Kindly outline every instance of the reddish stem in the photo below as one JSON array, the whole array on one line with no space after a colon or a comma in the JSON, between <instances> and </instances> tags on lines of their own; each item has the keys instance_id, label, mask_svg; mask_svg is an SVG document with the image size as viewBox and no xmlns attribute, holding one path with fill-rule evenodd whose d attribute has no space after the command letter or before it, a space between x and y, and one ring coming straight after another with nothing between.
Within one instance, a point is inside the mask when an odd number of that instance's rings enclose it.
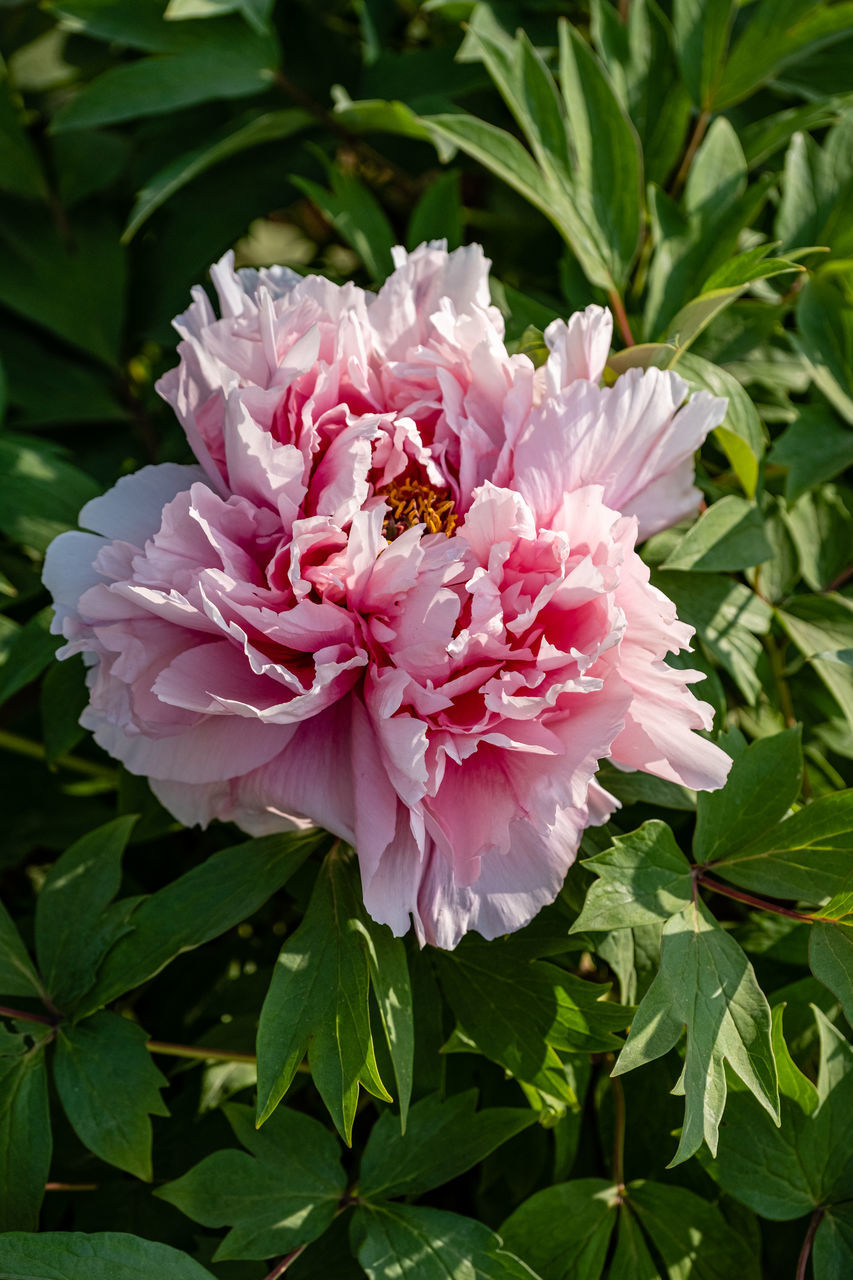
<instances>
[{"instance_id":1,"label":"reddish stem","mask_svg":"<svg viewBox=\"0 0 853 1280\"><path fill-rule=\"evenodd\" d=\"M0 1016L18 1020L34 1022L46 1025L52 1027L56 1025L56 1019L46 1016L2 1006L0 1006Z\"/></svg>"},{"instance_id":2,"label":"reddish stem","mask_svg":"<svg viewBox=\"0 0 853 1280\"><path fill-rule=\"evenodd\" d=\"M302 1245L294 1250L283 1258L273 1269L266 1278L266 1280L276 1280L286 1272L292 1262L296 1260L302 1253L308 1245Z\"/></svg>"},{"instance_id":3,"label":"reddish stem","mask_svg":"<svg viewBox=\"0 0 853 1280\"><path fill-rule=\"evenodd\" d=\"M146 1047L152 1053L197 1060L213 1059L217 1060L252 1063L257 1063L256 1055L243 1052L212 1048L205 1046L194 1046L168 1042L149 1040Z\"/></svg>"},{"instance_id":4,"label":"reddish stem","mask_svg":"<svg viewBox=\"0 0 853 1280\"><path fill-rule=\"evenodd\" d=\"M91 1191L99 1189L100 1184L96 1183L69 1183L54 1181L45 1183L45 1191Z\"/></svg>"},{"instance_id":5,"label":"reddish stem","mask_svg":"<svg viewBox=\"0 0 853 1280\"><path fill-rule=\"evenodd\" d=\"M704 887L714 892L758 909L808 923L815 923L815 916L784 907L778 904L744 892L720 883L707 877L703 871L697 869L695 876Z\"/></svg>"},{"instance_id":6,"label":"reddish stem","mask_svg":"<svg viewBox=\"0 0 853 1280\"><path fill-rule=\"evenodd\" d=\"M815 1235L825 1213L824 1208L817 1208L812 1215L798 1260L795 1280L805 1280L808 1261Z\"/></svg>"},{"instance_id":7,"label":"reddish stem","mask_svg":"<svg viewBox=\"0 0 853 1280\"><path fill-rule=\"evenodd\" d=\"M670 194L673 198L677 197L688 176L695 155L711 120L711 112L705 109L699 116L688 144L682 161L671 186Z\"/></svg>"},{"instance_id":8,"label":"reddish stem","mask_svg":"<svg viewBox=\"0 0 853 1280\"><path fill-rule=\"evenodd\" d=\"M631 347L635 344L622 299L617 290L613 287L608 294L609 302L621 334L626 346Z\"/></svg>"}]
</instances>

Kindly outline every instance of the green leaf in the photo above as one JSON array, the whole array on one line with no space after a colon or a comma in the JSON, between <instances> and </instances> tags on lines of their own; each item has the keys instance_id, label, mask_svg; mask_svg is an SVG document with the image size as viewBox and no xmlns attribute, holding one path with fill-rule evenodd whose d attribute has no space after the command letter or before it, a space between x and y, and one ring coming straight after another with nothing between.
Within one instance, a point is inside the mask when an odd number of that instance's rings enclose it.
<instances>
[{"instance_id":1,"label":"green leaf","mask_svg":"<svg viewBox=\"0 0 853 1280\"><path fill-rule=\"evenodd\" d=\"M608 1273L608 1280L660 1280L658 1269L650 1254L642 1232L629 1207L624 1203L619 1206L619 1223L617 1235L617 1245Z\"/></svg>"},{"instance_id":2,"label":"green leaf","mask_svg":"<svg viewBox=\"0 0 853 1280\"><path fill-rule=\"evenodd\" d=\"M318 184L304 177L295 176L291 178L293 184L313 201L360 257L373 281L382 282L393 268L391 251L398 240L383 209L371 192L356 176L332 167L329 172L332 183L332 191L326 191Z\"/></svg>"},{"instance_id":3,"label":"green leaf","mask_svg":"<svg viewBox=\"0 0 853 1280\"><path fill-rule=\"evenodd\" d=\"M744 1239L731 1228L718 1208L686 1188L649 1182L632 1182L628 1188L628 1202L664 1263L670 1280L677 1280L689 1276L691 1280L729 1280L734 1275L745 1280L760 1280L761 1270L758 1259L747 1247Z\"/></svg>"},{"instance_id":4,"label":"green leaf","mask_svg":"<svg viewBox=\"0 0 853 1280\"><path fill-rule=\"evenodd\" d=\"M48 192L38 155L23 127L13 101L8 80L5 76L0 77L0 190L25 198L44 200Z\"/></svg>"},{"instance_id":5,"label":"green leaf","mask_svg":"<svg viewBox=\"0 0 853 1280\"><path fill-rule=\"evenodd\" d=\"M336 846L323 863L302 923L281 949L261 1013L258 1031L258 1124L265 1122L286 1093L306 1052L313 1079L342 1137L349 1144L361 1084L374 1095L390 1101L376 1068L369 1018L369 942L361 916L360 890L355 882L351 859Z\"/></svg>"},{"instance_id":6,"label":"green leaf","mask_svg":"<svg viewBox=\"0 0 853 1280\"><path fill-rule=\"evenodd\" d=\"M36 1231L51 1160L52 1144L47 1077L43 1048L38 1046L28 1049L22 1035L18 1040L21 1050L13 1056L0 1058L0 1185L4 1189L0 1201L0 1231ZM2 1237L0 1237L0 1265L2 1265Z\"/></svg>"},{"instance_id":7,"label":"green leaf","mask_svg":"<svg viewBox=\"0 0 853 1280\"><path fill-rule=\"evenodd\" d=\"M150 216L178 191L197 176L229 157L256 146L290 137L309 126L314 120L307 112L293 108L267 113L235 124L231 122L213 138L206 138L203 144L181 155L156 173L139 193L122 237L122 243L128 243Z\"/></svg>"},{"instance_id":8,"label":"green leaf","mask_svg":"<svg viewBox=\"0 0 853 1280\"><path fill-rule=\"evenodd\" d=\"M45 992L43 986L12 919L0 901L0 994L8 996L42 996Z\"/></svg>"},{"instance_id":9,"label":"green leaf","mask_svg":"<svg viewBox=\"0 0 853 1280\"><path fill-rule=\"evenodd\" d=\"M846 894L846 919L837 923L823 922L816 923L810 928L809 945L809 964L813 974L820 981L835 995L841 1004L847 1021L853 1026L853 907L849 890ZM821 915L828 916L842 908L838 898L821 908Z\"/></svg>"},{"instance_id":10,"label":"green leaf","mask_svg":"<svg viewBox=\"0 0 853 1280\"><path fill-rule=\"evenodd\" d=\"M401 1135L395 1118L389 1110L382 1113L372 1129L363 1155L359 1179L359 1195L366 1199L418 1196L466 1172L509 1139L536 1121L536 1113L530 1110L496 1107L476 1111L477 1090L469 1090L443 1100L437 1095L431 1095L415 1104L411 1111L405 1136Z\"/></svg>"},{"instance_id":11,"label":"green leaf","mask_svg":"<svg viewBox=\"0 0 853 1280\"><path fill-rule=\"evenodd\" d=\"M714 437L724 451L748 497L754 497L758 478L758 468L766 446L766 431L751 399L738 381L725 370L693 354L679 352L671 363L694 388L707 390L716 395L726 397L728 401L726 416L721 426L715 429Z\"/></svg>"},{"instance_id":12,"label":"green leaf","mask_svg":"<svg viewBox=\"0 0 853 1280\"><path fill-rule=\"evenodd\" d=\"M839 1280L853 1272L853 1206L841 1204L833 1207L823 1216L814 1239L812 1254L812 1263L815 1280Z\"/></svg>"},{"instance_id":13,"label":"green leaf","mask_svg":"<svg viewBox=\"0 0 853 1280\"><path fill-rule=\"evenodd\" d=\"M753 705L761 691L761 683L755 671L763 650L757 636L769 631L772 616L769 606L743 584L727 578L710 575L687 575L676 572L654 572L653 583L676 604L679 618L695 628L702 643L725 670L730 673L748 702Z\"/></svg>"},{"instance_id":14,"label":"green leaf","mask_svg":"<svg viewBox=\"0 0 853 1280\"><path fill-rule=\"evenodd\" d=\"M57 1091L69 1120L81 1142L102 1159L149 1182L152 1176L151 1154L152 1136L149 1114L164 1116L169 1114L159 1092L168 1083L153 1063L147 1048L147 1034L141 1027L113 1013L101 1012L75 1026L61 1025L58 1032L54 1074Z\"/></svg>"},{"instance_id":15,"label":"green leaf","mask_svg":"<svg viewBox=\"0 0 853 1280\"><path fill-rule=\"evenodd\" d=\"M699 1149L704 1139L712 1153L716 1151L718 1132L726 1102L725 1060L778 1123L779 1104L777 1080L770 1039L771 1020L769 1008L745 954L734 939L722 929L701 901L697 901L664 924L660 971L641 1002L613 1074L622 1074L657 1058L674 1047L686 1027L687 1044L684 1068L678 1089L685 1094L685 1120L674 1164L680 1163Z\"/></svg>"},{"instance_id":16,"label":"green leaf","mask_svg":"<svg viewBox=\"0 0 853 1280\"><path fill-rule=\"evenodd\" d=\"M820 490L802 495L786 514L786 519L798 552L802 576L813 592L826 591L837 579L842 578L849 564L849 549L853 544L853 516L837 487L824 484Z\"/></svg>"},{"instance_id":17,"label":"green leaf","mask_svg":"<svg viewBox=\"0 0 853 1280\"><path fill-rule=\"evenodd\" d=\"M102 914L112 901L121 884L121 859L137 817L131 816L116 819L83 837L69 848L51 867L37 899L35 925L36 951L47 990L57 1007L62 1008L89 989L94 979L97 966L111 938L102 931Z\"/></svg>"},{"instance_id":18,"label":"green leaf","mask_svg":"<svg viewBox=\"0 0 853 1280\"><path fill-rule=\"evenodd\" d=\"M722 74L734 6L731 0L673 0L673 22L676 50L684 81L697 107L706 111L712 106Z\"/></svg>"},{"instance_id":19,"label":"green leaf","mask_svg":"<svg viewBox=\"0 0 853 1280\"><path fill-rule=\"evenodd\" d=\"M262 92L271 86L280 55L273 36L257 34L240 21L225 21L193 30L194 42L189 50L143 58L137 61L111 67L78 92L54 117L51 126L52 132L94 127L170 112L215 99L239 98Z\"/></svg>"},{"instance_id":20,"label":"green leaf","mask_svg":"<svg viewBox=\"0 0 853 1280\"><path fill-rule=\"evenodd\" d=\"M771 1040L774 1059L776 1063L780 1094L792 1100L804 1114L810 1115L817 1107L820 1100L817 1090L811 1080L801 1072L792 1058L783 1034L783 1019L785 1004L781 1003L772 1009L772 1019Z\"/></svg>"},{"instance_id":21,"label":"green leaf","mask_svg":"<svg viewBox=\"0 0 853 1280\"><path fill-rule=\"evenodd\" d=\"M122 337L125 260L111 216L89 206L84 217L69 220L68 241L61 239L48 212L37 207L22 207L7 201L0 212L0 304L114 368L118 364ZM59 484L55 491L62 510L67 502Z\"/></svg>"},{"instance_id":22,"label":"green leaf","mask_svg":"<svg viewBox=\"0 0 853 1280\"><path fill-rule=\"evenodd\" d=\"M629 835L614 838L612 848L583 862L600 878L588 891L581 914L572 926L570 932L599 931L631 928L665 920L689 904L692 897L692 880L690 864L675 842L671 829L663 821L651 820Z\"/></svg>"},{"instance_id":23,"label":"green leaf","mask_svg":"<svg viewBox=\"0 0 853 1280\"><path fill-rule=\"evenodd\" d=\"M756 1212L772 1220L796 1219L831 1201L848 1199L853 1191L853 1076L850 1047L832 1028L832 1038L827 1034L821 1017L821 1061L818 1085L820 1105L808 1112L786 1097L782 1098L782 1126L776 1129L748 1095L740 1091L732 1094L727 1109L727 1124L721 1128L717 1160L706 1166L721 1186ZM839 1040L843 1046L844 1060L827 1058L834 1054Z\"/></svg>"},{"instance_id":24,"label":"green leaf","mask_svg":"<svg viewBox=\"0 0 853 1280\"><path fill-rule=\"evenodd\" d=\"M840 424L832 411L821 405L797 405L797 417L775 442L769 456L770 463L788 467L785 491L787 502L792 503L810 488L833 478L848 467L853 466L853 430Z\"/></svg>"},{"instance_id":25,"label":"green leaf","mask_svg":"<svg viewBox=\"0 0 853 1280\"><path fill-rule=\"evenodd\" d=\"M811 276L800 293L797 308L798 336L792 340L808 361L815 383L835 408L849 423L853 423L853 306L853 268L846 264L831 264L820 273Z\"/></svg>"},{"instance_id":26,"label":"green leaf","mask_svg":"<svg viewBox=\"0 0 853 1280\"><path fill-rule=\"evenodd\" d=\"M540 1280L531 1269L511 1253L502 1248L500 1238L479 1222L440 1210L405 1205L374 1204L357 1209L352 1222L351 1234L360 1263L370 1280L394 1280L408 1274L417 1275L417 1280L469 1280Z\"/></svg>"},{"instance_id":27,"label":"green leaf","mask_svg":"<svg viewBox=\"0 0 853 1280\"><path fill-rule=\"evenodd\" d=\"M154 1193L203 1226L232 1228L216 1249L214 1260L241 1259L263 1259L291 1251L318 1238L331 1225L346 1187L346 1177L340 1163L338 1143L321 1124L307 1115L279 1107L260 1133L255 1130L251 1108L230 1104L223 1108L235 1134L248 1151L220 1150L208 1156L182 1177L161 1187Z\"/></svg>"},{"instance_id":28,"label":"green leaf","mask_svg":"<svg viewBox=\"0 0 853 1280\"><path fill-rule=\"evenodd\" d=\"M795 134L786 154L782 197L776 219L775 234L787 245L826 245L835 257L846 257L853 247L853 221L848 210L850 197L853 192L853 114L848 113L827 135L824 146L820 149L812 138L802 133Z\"/></svg>"},{"instance_id":29,"label":"green leaf","mask_svg":"<svg viewBox=\"0 0 853 1280\"><path fill-rule=\"evenodd\" d=\"M727 60L715 97L715 105L718 110L730 107L753 92L768 80L778 75L783 68L803 59L827 43L840 38L853 28L853 4L845 3L830 5L816 4L814 0L760 0L748 10L749 17Z\"/></svg>"},{"instance_id":30,"label":"green leaf","mask_svg":"<svg viewBox=\"0 0 853 1280\"><path fill-rule=\"evenodd\" d=\"M647 180L663 185L677 163L684 146L691 110L690 96L680 78L673 48L671 24L654 0L633 0L627 13L627 26L607 0L595 0L592 6L591 23L593 40L612 80L614 89L636 129L640 139Z\"/></svg>"},{"instance_id":31,"label":"green leaf","mask_svg":"<svg viewBox=\"0 0 853 1280\"><path fill-rule=\"evenodd\" d=\"M732 851L759 838L784 816L798 796L802 780L801 728L797 726L778 734L760 739L744 750L735 750L733 763L725 786L716 792L701 792L697 797L697 821L693 850L696 861L709 862L723 855L723 864L727 863Z\"/></svg>"},{"instance_id":32,"label":"green leaf","mask_svg":"<svg viewBox=\"0 0 853 1280\"><path fill-rule=\"evenodd\" d=\"M716 840L713 848L724 857L713 863L713 872L745 889L761 894L816 903L838 892L850 872L853 849L853 789L821 797L798 811L763 835L729 854Z\"/></svg>"},{"instance_id":33,"label":"green leaf","mask_svg":"<svg viewBox=\"0 0 853 1280\"><path fill-rule=\"evenodd\" d=\"M621 290L627 281L639 244L643 218L643 178L642 153L636 131L619 103L609 79L592 51L576 30L563 20L560 24L560 79L566 107L566 122L574 163L572 185L580 211L600 238L599 251L614 285Z\"/></svg>"},{"instance_id":34,"label":"green leaf","mask_svg":"<svg viewBox=\"0 0 853 1280\"><path fill-rule=\"evenodd\" d=\"M787 601L784 610L778 610L778 617L784 628L797 647L810 662L816 672L833 695L849 723L853 726L853 674L847 666L822 657L829 651L845 651L853 646L853 604L840 594L797 596Z\"/></svg>"},{"instance_id":35,"label":"green leaf","mask_svg":"<svg viewBox=\"0 0 853 1280\"><path fill-rule=\"evenodd\" d=\"M161 52L185 50L197 37L196 33L163 21L163 0L48 0L46 7L59 18L62 30L128 47Z\"/></svg>"},{"instance_id":36,"label":"green leaf","mask_svg":"<svg viewBox=\"0 0 853 1280\"><path fill-rule=\"evenodd\" d=\"M394 937L389 927L379 924L362 911L361 918L368 944L368 958L371 986L379 1009L396 1083L401 1133L405 1133L413 1082L415 1042L412 991L405 945L402 939Z\"/></svg>"},{"instance_id":37,"label":"green leaf","mask_svg":"<svg viewBox=\"0 0 853 1280\"><path fill-rule=\"evenodd\" d=\"M168 20L202 19L211 18L234 12L240 13L255 30L262 33L268 30L275 0L170 0L163 15Z\"/></svg>"},{"instance_id":38,"label":"green leaf","mask_svg":"<svg viewBox=\"0 0 853 1280\"><path fill-rule=\"evenodd\" d=\"M313 830L305 835L289 833L271 835L246 842L212 855L208 860L138 904L130 919L130 930L112 947L101 967L94 990L90 993L80 1014L90 1012L151 978L179 953L199 946L235 926L259 908L292 875L324 837Z\"/></svg>"},{"instance_id":39,"label":"green leaf","mask_svg":"<svg viewBox=\"0 0 853 1280\"><path fill-rule=\"evenodd\" d=\"M708 572L739 570L762 562L772 557L772 549L765 536L761 514L754 504L741 497L730 495L720 499L707 509L682 537L661 567L664 570L686 570Z\"/></svg>"},{"instance_id":40,"label":"green leaf","mask_svg":"<svg viewBox=\"0 0 853 1280\"><path fill-rule=\"evenodd\" d=\"M617 1221L616 1211L619 1201L618 1189L603 1179L585 1178L549 1187L536 1193L515 1210L500 1229L506 1247L526 1259L544 1280L599 1280L603 1270L611 1236Z\"/></svg>"},{"instance_id":41,"label":"green leaf","mask_svg":"<svg viewBox=\"0 0 853 1280\"><path fill-rule=\"evenodd\" d=\"M743 127L740 131L740 138L751 170L764 165L767 160L790 141L792 135L801 130L811 131L837 121L837 109L831 101L820 101L792 107L767 115L763 115ZM802 244L807 242L799 240L790 242ZM783 201L786 194L783 189Z\"/></svg>"},{"instance_id":42,"label":"green leaf","mask_svg":"<svg viewBox=\"0 0 853 1280\"><path fill-rule=\"evenodd\" d=\"M85 684L85 668L80 654L60 662L55 662L50 666L41 682L39 700L43 738L47 762L52 765L74 748L84 735L85 731L79 723L79 719L88 702L88 691Z\"/></svg>"},{"instance_id":43,"label":"green leaf","mask_svg":"<svg viewBox=\"0 0 853 1280\"><path fill-rule=\"evenodd\" d=\"M165 1280L214 1280L210 1273L187 1255L167 1245L144 1240L131 1234L113 1233L44 1232L39 1234L11 1233L0 1237L0 1272L13 1280Z\"/></svg>"},{"instance_id":44,"label":"green leaf","mask_svg":"<svg viewBox=\"0 0 853 1280\"><path fill-rule=\"evenodd\" d=\"M81 471L63 460L56 450L39 442L5 433L0 437L0 530L14 540L41 553L58 534L76 526L79 507L98 494L98 485Z\"/></svg>"},{"instance_id":45,"label":"green leaf","mask_svg":"<svg viewBox=\"0 0 853 1280\"><path fill-rule=\"evenodd\" d=\"M9 645L0 670L0 705L36 679L53 660L59 641L48 633L54 610L49 606L33 616L15 634Z\"/></svg>"},{"instance_id":46,"label":"green leaf","mask_svg":"<svg viewBox=\"0 0 853 1280\"><path fill-rule=\"evenodd\" d=\"M453 250L461 244L463 235L464 215L461 202L460 185L460 173L456 170L451 170L442 174L430 183L416 204L410 218L406 236L407 247L412 250L422 243L437 239L446 239L448 249Z\"/></svg>"},{"instance_id":47,"label":"green leaf","mask_svg":"<svg viewBox=\"0 0 853 1280\"><path fill-rule=\"evenodd\" d=\"M559 1053L613 1051L620 1045L613 1032L626 1026L631 1011L603 999L610 987L586 982L547 962L519 963L510 940L500 945L466 944L451 954L438 953L436 957L442 988L462 1028L477 1049L521 1081L569 1104L575 1104L575 1095L563 1071Z\"/></svg>"}]
</instances>

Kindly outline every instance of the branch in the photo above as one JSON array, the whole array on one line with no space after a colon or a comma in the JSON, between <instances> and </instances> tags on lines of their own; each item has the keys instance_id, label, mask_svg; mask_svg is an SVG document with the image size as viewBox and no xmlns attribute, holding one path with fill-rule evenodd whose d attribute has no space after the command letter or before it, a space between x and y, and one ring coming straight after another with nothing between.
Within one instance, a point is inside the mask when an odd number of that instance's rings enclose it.
<instances>
[{"instance_id":1,"label":"branch","mask_svg":"<svg viewBox=\"0 0 853 1280\"><path fill-rule=\"evenodd\" d=\"M283 1258L273 1269L264 1280L278 1280L289 1268L291 1263L297 1259L304 1251L307 1245L302 1245L294 1250Z\"/></svg>"},{"instance_id":2,"label":"branch","mask_svg":"<svg viewBox=\"0 0 853 1280\"><path fill-rule=\"evenodd\" d=\"M798 1260L795 1280L805 1280L808 1261L815 1235L825 1213L825 1208L819 1207L813 1212Z\"/></svg>"},{"instance_id":3,"label":"branch","mask_svg":"<svg viewBox=\"0 0 853 1280\"><path fill-rule=\"evenodd\" d=\"M814 923L819 917L791 909L731 887L709 878L702 870L697 868L694 872L694 878L700 882L702 886L714 892L757 909L797 920L801 922Z\"/></svg>"}]
</instances>

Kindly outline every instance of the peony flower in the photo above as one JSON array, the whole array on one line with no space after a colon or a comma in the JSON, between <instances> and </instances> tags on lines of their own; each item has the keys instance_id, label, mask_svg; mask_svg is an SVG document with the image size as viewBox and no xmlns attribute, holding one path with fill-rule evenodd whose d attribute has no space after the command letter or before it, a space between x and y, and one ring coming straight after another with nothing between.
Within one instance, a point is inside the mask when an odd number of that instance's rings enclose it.
<instances>
[{"instance_id":1,"label":"peony flower","mask_svg":"<svg viewBox=\"0 0 853 1280\"><path fill-rule=\"evenodd\" d=\"M81 720L104 749L149 782L161 802L186 825L226 819L255 835L306 822L320 825L356 846L367 910L400 936L412 921L420 941L452 948L469 928L489 938L520 927L558 892L587 824L604 822L618 804L594 779L601 758L703 790L723 785L729 757L694 730L710 728L711 710L687 688L701 673L672 669L664 657L687 647L692 633L649 579L634 542L696 510L692 454L724 415L725 401L689 389L675 372L631 370L609 387L599 385L612 338L610 313L596 306L547 328L548 361L537 371L526 356L507 354L500 314L489 304L488 264L477 245L454 251L434 243L395 257L396 268L377 295L280 269L234 271L231 254L212 269L221 316L200 288L177 323L180 362L157 387L177 412L199 466L146 466L82 509L83 531L64 534L49 548L45 570L66 655L83 652L91 697Z\"/></svg>"}]
</instances>

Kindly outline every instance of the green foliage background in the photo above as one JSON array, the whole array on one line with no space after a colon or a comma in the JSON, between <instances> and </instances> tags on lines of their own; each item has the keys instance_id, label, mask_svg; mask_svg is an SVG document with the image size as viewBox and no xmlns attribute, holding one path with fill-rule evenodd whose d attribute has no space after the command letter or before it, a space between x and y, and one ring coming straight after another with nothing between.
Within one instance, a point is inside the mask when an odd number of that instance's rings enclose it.
<instances>
[{"instance_id":1,"label":"green foliage background","mask_svg":"<svg viewBox=\"0 0 853 1280\"><path fill-rule=\"evenodd\" d=\"M529 0L476 6L464 0L0 0L0 537L0 737L4 790L0 877L0 1277L64 1280L320 1280L598 1280L711 1280L761 1276L844 1280L853 1274L853 804L848 786L853 756L853 492L843 476L853 457L853 3L806 0ZM388 274L392 244L483 242L512 345L541 361L546 322L594 301L612 305L620 324L611 373L656 363L729 397L729 414L697 460L707 508L696 521L652 538L642 551L658 583L698 632L695 656L733 772L725 791L705 796L640 775L606 774L624 806L607 828L592 831L558 901L518 935L487 944L472 936L454 953L419 952L364 916L352 855L320 834L243 841L234 830L181 831L138 780L101 755L76 724L86 697L78 660L56 664L40 570L44 550L88 498L148 461L187 460L185 439L152 384L174 360L170 322L213 260L235 243L240 265L279 262L372 286Z\"/></svg>"}]
</instances>

